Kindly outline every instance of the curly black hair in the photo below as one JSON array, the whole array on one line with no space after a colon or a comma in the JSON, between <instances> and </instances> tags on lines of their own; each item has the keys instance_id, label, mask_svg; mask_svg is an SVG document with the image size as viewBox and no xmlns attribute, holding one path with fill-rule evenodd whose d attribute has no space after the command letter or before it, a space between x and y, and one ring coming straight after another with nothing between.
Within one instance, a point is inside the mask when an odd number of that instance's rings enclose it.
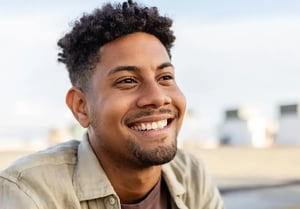
<instances>
[{"instance_id":1,"label":"curly black hair","mask_svg":"<svg viewBox=\"0 0 300 209\"><path fill-rule=\"evenodd\" d=\"M84 14L79 20L75 21L72 30L59 40L57 44L63 50L58 55L58 61L64 63L67 67L72 85L83 90L87 89L89 80L97 63L100 59L98 51L101 46L118 38L125 35L136 32L145 32L153 35L157 37L165 47L170 57L171 57L170 50L175 40L175 37L171 28L173 20L168 17L160 15L156 7L147 7L141 6L131 0L124 1L126 2L113 4L108 3L99 8L95 9L91 14Z\"/></svg>"}]
</instances>

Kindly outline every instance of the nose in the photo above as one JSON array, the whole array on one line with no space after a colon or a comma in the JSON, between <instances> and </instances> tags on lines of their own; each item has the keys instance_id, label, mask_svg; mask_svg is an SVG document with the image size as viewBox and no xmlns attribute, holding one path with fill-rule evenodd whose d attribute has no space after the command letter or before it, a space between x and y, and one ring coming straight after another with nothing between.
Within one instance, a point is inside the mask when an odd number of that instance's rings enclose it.
<instances>
[{"instance_id":1,"label":"nose","mask_svg":"<svg viewBox=\"0 0 300 209\"><path fill-rule=\"evenodd\" d=\"M165 87L156 82L151 82L153 83L145 84L143 87L139 93L141 93L140 94L137 101L137 106L142 108L143 107L149 107L158 108L164 105L170 104L172 100L171 99L170 95L168 94L167 87Z\"/></svg>"}]
</instances>

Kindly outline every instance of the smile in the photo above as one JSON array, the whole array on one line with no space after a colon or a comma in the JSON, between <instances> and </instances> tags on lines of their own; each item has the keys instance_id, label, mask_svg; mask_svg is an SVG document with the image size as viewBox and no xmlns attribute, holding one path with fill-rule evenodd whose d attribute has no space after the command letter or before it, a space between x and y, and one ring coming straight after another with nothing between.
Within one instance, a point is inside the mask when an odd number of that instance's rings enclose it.
<instances>
[{"instance_id":1,"label":"smile","mask_svg":"<svg viewBox=\"0 0 300 209\"><path fill-rule=\"evenodd\" d=\"M166 119L164 120L163 120L155 122L146 122L135 124L132 126L130 128L137 131L142 131L157 130L165 128L168 124L168 120Z\"/></svg>"}]
</instances>

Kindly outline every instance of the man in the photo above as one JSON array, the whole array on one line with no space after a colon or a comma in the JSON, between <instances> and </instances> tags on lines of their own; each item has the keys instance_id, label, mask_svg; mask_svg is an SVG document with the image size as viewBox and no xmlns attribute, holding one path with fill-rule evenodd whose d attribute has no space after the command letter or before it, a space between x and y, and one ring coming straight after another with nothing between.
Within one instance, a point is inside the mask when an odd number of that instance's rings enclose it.
<instances>
[{"instance_id":1,"label":"man","mask_svg":"<svg viewBox=\"0 0 300 209\"><path fill-rule=\"evenodd\" d=\"M72 85L66 96L66 103L79 123L88 131L83 141L70 141L31 155L19 160L0 174L0 208L44 208L75 208L101 208L182 209L223 209L222 201L218 192L206 175L202 165L197 158L177 149L176 139L183 120L185 109L185 99L175 82L175 71L170 59L170 49L175 38L171 30L172 20L159 14L156 8L148 8L129 1L115 5L107 4L88 15L84 15L58 43L62 50L58 60L66 64Z\"/></svg>"}]
</instances>

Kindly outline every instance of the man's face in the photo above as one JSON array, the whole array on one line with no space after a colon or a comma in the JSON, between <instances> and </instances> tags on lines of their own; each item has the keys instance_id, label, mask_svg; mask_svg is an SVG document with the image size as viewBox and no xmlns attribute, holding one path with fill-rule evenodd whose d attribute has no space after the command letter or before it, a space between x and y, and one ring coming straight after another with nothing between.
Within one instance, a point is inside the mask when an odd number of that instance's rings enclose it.
<instances>
[{"instance_id":1,"label":"man's face","mask_svg":"<svg viewBox=\"0 0 300 209\"><path fill-rule=\"evenodd\" d=\"M171 63L166 49L156 37L145 33L134 33L122 37L107 44L100 48L100 60L91 79L91 87L87 95L87 103L90 123L89 130L90 141L95 152L100 159L104 159L122 162L131 166L145 167L162 164L171 160L175 156L177 143L176 140L178 132L181 126L185 110L185 99L183 95L176 84L174 76L174 69Z\"/></svg>"}]
</instances>

